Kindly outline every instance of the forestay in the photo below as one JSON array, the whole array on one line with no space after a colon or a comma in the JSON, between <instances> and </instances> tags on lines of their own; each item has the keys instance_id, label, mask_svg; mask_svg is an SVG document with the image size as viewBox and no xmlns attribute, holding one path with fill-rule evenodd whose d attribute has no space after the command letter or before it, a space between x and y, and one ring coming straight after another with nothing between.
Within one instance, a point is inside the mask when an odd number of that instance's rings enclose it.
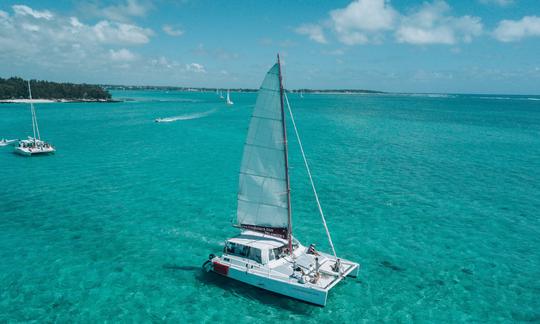
<instances>
[{"instance_id":1,"label":"forestay","mask_svg":"<svg viewBox=\"0 0 540 324\"><path fill-rule=\"evenodd\" d=\"M237 222L238 226L282 237L287 237L289 204L285 156L285 150L283 114L281 108L279 69L279 64L275 64L268 72L259 90L256 103L250 123L242 160L239 179Z\"/></svg>"}]
</instances>

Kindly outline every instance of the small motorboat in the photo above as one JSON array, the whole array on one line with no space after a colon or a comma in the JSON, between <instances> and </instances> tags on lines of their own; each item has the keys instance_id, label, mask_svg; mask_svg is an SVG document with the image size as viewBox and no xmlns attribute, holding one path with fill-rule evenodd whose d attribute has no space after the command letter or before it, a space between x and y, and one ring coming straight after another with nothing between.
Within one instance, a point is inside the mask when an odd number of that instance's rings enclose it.
<instances>
[{"instance_id":1,"label":"small motorboat","mask_svg":"<svg viewBox=\"0 0 540 324\"><path fill-rule=\"evenodd\" d=\"M6 139L1 139L0 142L0 147L6 146L8 145L12 145L18 141L17 139L10 139L12 140Z\"/></svg>"}]
</instances>

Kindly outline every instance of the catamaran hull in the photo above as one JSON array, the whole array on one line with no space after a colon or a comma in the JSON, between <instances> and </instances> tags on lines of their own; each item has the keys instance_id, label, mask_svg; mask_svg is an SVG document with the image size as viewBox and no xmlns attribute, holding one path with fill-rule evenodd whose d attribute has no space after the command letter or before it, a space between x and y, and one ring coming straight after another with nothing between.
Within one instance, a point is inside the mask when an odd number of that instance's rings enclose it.
<instances>
[{"instance_id":1,"label":"catamaran hull","mask_svg":"<svg viewBox=\"0 0 540 324\"><path fill-rule=\"evenodd\" d=\"M219 274L256 287L272 292L309 303L320 306L326 306L328 291L323 290L310 287L304 287L300 285L290 283L287 281L282 281L259 275L250 271L241 271L233 267L230 267L220 264L217 268L215 262L212 271ZM225 267L228 270L224 271Z\"/></svg>"},{"instance_id":2,"label":"catamaran hull","mask_svg":"<svg viewBox=\"0 0 540 324\"><path fill-rule=\"evenodd\" d=\"M20 155L26 156L43 155L53 154L56 151L54 150L35 150L31 151L18 148L19 147L15 148L14 152Z\"/></svg>"}]
</instances>

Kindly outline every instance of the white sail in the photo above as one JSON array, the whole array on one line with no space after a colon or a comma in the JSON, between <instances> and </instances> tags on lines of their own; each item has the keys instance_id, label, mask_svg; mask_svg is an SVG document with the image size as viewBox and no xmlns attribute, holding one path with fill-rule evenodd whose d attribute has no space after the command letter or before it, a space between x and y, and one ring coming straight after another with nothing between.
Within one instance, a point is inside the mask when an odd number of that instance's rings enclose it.
<instances>
[{"instance_id":1,"label":"white sail","mask_svg":"<svg viewBox=\"0 0 540 324\"><path fill-rule=\"evenodd\" d=\"M226 103L229 105L233 105L233 103L230 99L230 95L229 90L227 90Z\"/></svg>"},{"instance_id":2,"label":"white sail","mask_svg":"<svg viewBox=\"0 0 540 324\"><path fill-rule=\"evenodd\" d=\"M259 90L256 103L250 123L248 134L244 148L239 180L237 219L237 225L245 228L252 229L279 236L285 237L287 233L289 212L289 204L285 150L283 115L281 105L279 71L279 64L275 64L268 72Z\"/></svg>"}]
</instances>

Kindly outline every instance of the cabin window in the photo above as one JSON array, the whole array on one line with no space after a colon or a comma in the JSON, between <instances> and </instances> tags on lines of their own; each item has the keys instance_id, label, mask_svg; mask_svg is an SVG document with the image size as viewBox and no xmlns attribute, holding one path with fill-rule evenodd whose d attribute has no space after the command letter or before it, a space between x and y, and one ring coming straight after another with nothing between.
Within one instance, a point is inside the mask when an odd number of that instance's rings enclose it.
<instances>
[{"instance_id":1,"label":"cabin window","mask_svg":"<svg viewBox=\"0 0 540 324\"><path fill-rule=\"evenodd\" d=\"M233 242L227 242L225 248L225 252L229 254L238 255L238 256L247 257L249 254L249 247L239 244L237 244Z\"/></svg>"},{"instance_id":2,"label":"cabin window","mask_svg":"<svg viewBox=\"0 0 540 324\"><path fill-rule=\"evenodd\" d=\"M260 249L253 248L232 242L227 241L224 250L225 253L242 257L255 261L259 263L262 263L261 253Z\"/></svg>"},{"instance_id":3,"label":"cabin window","mask_svg":"<svg viewBox=\"0 0 540 324\"><path fill-rule=\"evenodd\" d=\"M269 260L270 261L274 260L276 259L276 255L275 254L274 249L270 249L269 252L269 256L268 254Z\"/></svg>"},{"instance_id":4,"label":"cabin window","mask_svg":"<svg viewBox=\"0 0 540 324\"><path fill-rule=\"evenodd\" d=\"M248 258L255 261L259 263L262 263L261 256L261 251L260 249L252 248L247 248L249 249L249 253Z\"/></svg>"},{"instance_id":5,"label":"cabin window","mask_svg":"<svg viewBox=\"0 0 540 324\"><path fill-rule=\"evenodd\" d=\"M273 260L277 260L281 258L283 253L282 251L283 247L279 248L276 248L269 250L269 260L271 261Z\"/></svg>"}]
</instances>

